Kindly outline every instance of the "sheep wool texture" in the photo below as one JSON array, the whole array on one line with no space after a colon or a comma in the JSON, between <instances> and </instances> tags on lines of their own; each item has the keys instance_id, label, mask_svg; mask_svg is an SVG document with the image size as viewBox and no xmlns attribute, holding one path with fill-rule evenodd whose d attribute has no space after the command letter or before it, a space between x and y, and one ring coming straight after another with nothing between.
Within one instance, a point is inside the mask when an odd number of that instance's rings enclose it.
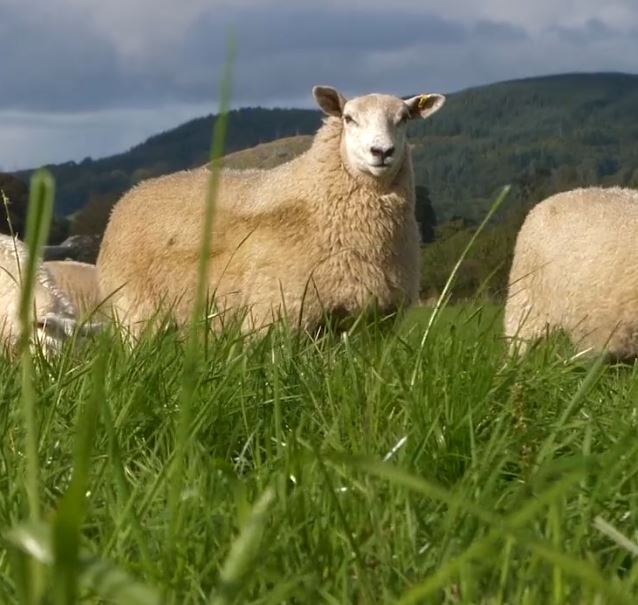
<instances>
[{"instance_id":1,"label":"sheep wool texture","mask_svg":"<svg viewBox=\"0 0 638 605\"><path fill-rule=\"evenodd\" d=\"M555 195L538 204L528 215L518 235L513 258L505 316L505 335L511 342L512 350L524 350L532 342L550 331L563 330L579 350L605 354L612 359L628 359L638 356L638 249L635 244L638 236L638 191L620 188L601 188L595 187L569 191Z\"/></svg>"},{"instance_id":2,"label":"sheep wool texture","mask_svg":"<svg viewBox=\"0 0 638 605\"><path fill-rule=\"evenodd\" d=\"M26 266L28 252L26 246L22 242L7 235L0 235L0 299L2 303L0 311L0 333L3 345L10 350L14 349L18 342L21 331L19 320L19 307L21 294L22 276ZM73 315L73 306L66 296L56 285L47 270L40 264L37 269L34 286L34 306L37 338L46 346L54 344L49 340L56 337L52 330L53 325L49 324L48 328L40 323L48 316L57 316L70 319Z\"/></svg>"},{"instance_id":3,"label":"sheep wool texture","mask_svg":"<svg viewBox=\"0 0 638 605\"><path fill-rule=\"evenodd\" d=\"M63 261L48 261L43 263L44 268L52 278L58 288L65 293L74 308L76 315L86 317L93 313L102 304L98 285L96 268L93 264L70 260Z\"/></svg>"},{"instance_id":4,"label":"sheep wool texture","mask_svg":"<svg viewBox=\"0 0 638 605\"><path fill-rule=\"evenodd\" d=\"M208 278L208 294L213 296L219 319L229 313L246 311L242 325L243 330L260 329L283 315L307 330L320 322L326 311L341 315L356 315L372 304L387 313L410 304L417 298L419 279L419 236L415 218L413 173L409 150L390 183L345 169L340 151L343 126L339 118L328 117L317 133L308 152L271 170L222 170L216 203ZM169 309L179 325L189 320L196 286L197 266L206 196L210 173L207 166L146 181L133 188L114 206L97 261L100 290L107 297L112 294L113 307L119 319L135 333L161 308Z\"/></svg>"}]
</instances>

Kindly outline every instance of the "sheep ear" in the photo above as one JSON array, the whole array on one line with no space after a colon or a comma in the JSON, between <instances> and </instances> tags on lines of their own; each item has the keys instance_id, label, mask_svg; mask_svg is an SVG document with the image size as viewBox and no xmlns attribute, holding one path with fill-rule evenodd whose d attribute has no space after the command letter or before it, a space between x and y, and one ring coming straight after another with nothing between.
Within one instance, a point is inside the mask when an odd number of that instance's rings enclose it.
<instances>
[{"instance_id":1,"label":"sheep ear","mask_svg":"<svg viewBox=\"0 0 638 605\"><path fill-rule=\"evenodd\" d=\"M408 107L411 119L418 118L427 118L441 108L445 102L446 99L444 95L438 94L421 94L404 101Z\"/></svg>"},{"instance_id":2,"label":"sheep ear","mask_svg":"<svg viewBox=\"0 0 638 605\"><path fill-rule=\"evenodd\" d=\"M324 113L331 116L341 117L344 105L348 100L334 88L326 86L313 86L313 95L317 103Z\"/></svg>"}]
</instances>

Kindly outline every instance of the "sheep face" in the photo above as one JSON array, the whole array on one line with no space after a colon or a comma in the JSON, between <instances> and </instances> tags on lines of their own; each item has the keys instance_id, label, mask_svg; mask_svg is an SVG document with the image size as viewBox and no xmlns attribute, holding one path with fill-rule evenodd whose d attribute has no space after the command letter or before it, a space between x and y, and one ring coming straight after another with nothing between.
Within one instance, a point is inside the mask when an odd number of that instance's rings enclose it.
<instances>
[{"instance_id":1,"label":"sheep face","mask_svg":"<svg viewBox=\"0 0 638 605\"><path fill-rule=\"evenodd\" d=\"M34 321L33 328L33 340L41 349L47 357L57 354L62 348L65 342L75 336L78 342L83 342L90 336L98 332L102 325L97 322L90 322L82 323L78 322L72 309L66 299L62 297L48 285L44 285L36 281L33 304Z\"/></svg>"},{"instance_id":2,"label":"sheep face","mask_svg":"<svg viewBox=\"0 0 638 605\"><path fill-rule=\"evenodd\" d=\"M36 319L35 328L35 340L40 346L47 356L59 352L62 347L64 342L72 335L76 326L75 319L52 313L48 313Z\"/></svg>"},{"instance_id":3,"label":"sheep face","mask_svg":"<svg viewBox=\"0 0 638 605\"><path fill-rule=\"evenodd\" d=\"M330 87L317 86L312 90L317 103L327 115L340 118L343 122L343 134L341 146L341 152L344 162L350 172L368 175L381 180L391 180L397 173L402 164L408 150L406 133L408 119L427 118L443 106L446 97L438 94L423 94L404 100L390 95L374 94L358 97L348 100L336 90Z\"/></svg>"}]
</instances>

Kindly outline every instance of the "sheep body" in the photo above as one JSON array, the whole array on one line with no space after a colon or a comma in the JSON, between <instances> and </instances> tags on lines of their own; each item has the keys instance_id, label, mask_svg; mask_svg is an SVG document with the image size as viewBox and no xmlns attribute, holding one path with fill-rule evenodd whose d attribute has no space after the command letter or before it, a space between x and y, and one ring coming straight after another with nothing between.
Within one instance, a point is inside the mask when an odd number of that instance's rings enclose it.
<instances>
[{"instance_id":1,"label":"sheep body","mask_svg":"<svg viewBox=\"0 0 638 605\"><path fill-rule=\"evenodd\" d=\"M59 289L46 269L40 263L36 271L33 296L35 331L36 340L43 344L46 351L56 350L63 340L75 327L73 306L63 291ZM19 308L21 293L22 276L26 266L28 254L26 246L20 241L5 235L0 235L0 299L2 303L0 309L0 334L4 345L10 350L14 350L19 341L21 330L19 319Z\"/></svg>"},{"instance_id":2,"label":"sheep body","mask_svg":"<svg viewBox=\"0 0 638 605\"><path fill-rule=\"evenodd\" d=\"M415 218L413 172L409 151L393 169L390 179L345 168L343 156L343 123L339 117L328 117L307 152L287 163L268 170L222 170L220 177L211 242L208 288L220 312L248 310L242 326L248 330L263 327L283 315L307 328L316 325L327 311L339 316L355 315L372 304L386 313L412 303L417 297L419 278L419 235ZM207 166L146 181L135 187L116 204L105 233L97 263L100 290L107 295L113 292L113 305L118 317L135 332L164 303L181 325L188 320L195 292L202 223L210 174ZM398 107L402 102L392 96Z\"/></svg>"},{"instance_id":3,"label":"sheep body","mask_svg":"<svg viewBox=\"0 0 638 605\"><path fill-rule=\"evenodd\" d=\"M512 341L512 349L524 350L530 342L553 330L562 329L580 350L606 353L613 358L630 358L638 355L638 253L635 242L638 232L638 190L592 187L565 192L550 197L533 208L525 220L516 241L505 314L505 335Z\"/></svg>"},{"instance_id":4,"label":"sheep body","mask_svg":"<svg viewBox=\"0 0 638 605\"><path fill-rule=\"evenodd\" d=\"M73 260L66 260L62 261L45 261L43 265L59 289L63 291L73 306L76 314L83 317L88 317L100 307L102 302L99 289L95 265Z\"/></svg>"}]
</instances>

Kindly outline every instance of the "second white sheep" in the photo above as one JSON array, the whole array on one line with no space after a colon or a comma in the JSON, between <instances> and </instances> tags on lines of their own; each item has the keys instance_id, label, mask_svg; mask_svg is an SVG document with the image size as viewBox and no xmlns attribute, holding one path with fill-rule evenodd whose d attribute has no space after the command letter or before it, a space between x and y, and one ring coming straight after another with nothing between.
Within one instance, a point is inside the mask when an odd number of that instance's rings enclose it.
<instances>
[{"instance_id":1,"label":"second white sheep","mask_svg":"<svg viewBox=\"0 0 638 605\"><path fill-rule=\"evenodd\" d=\"M613 359L626 359L638 356L638 190L593 187L565 192L550 197L531 210L518 234L510 277L505 316L505 335L511 342L512 350L523 351L534 341L551 331L563 329L579 350L606 354Z\"/></svg>"},{"instance_id":2,"label":"second white sheep","mask_svg":"<svg viewBox=\"0 0 638 605\"><path fill-rule=\"evenodd\" d=\"M63 342L75 332L77 325L75 310L73 305L63 290L59 288L46 268L39 262L35 276L33 299L34 322L33 331L35 339L47 354L54 353L61 347ZM2 344L9 353L15 353L21 334L21 327L19 319L19 308L24 276L28 255L27 249L23 242L6 235L0 235L0 334ZM95 325L91 324L81 327L80 334L88 334L96 329Z\"/></svg>"}]
</instances>

